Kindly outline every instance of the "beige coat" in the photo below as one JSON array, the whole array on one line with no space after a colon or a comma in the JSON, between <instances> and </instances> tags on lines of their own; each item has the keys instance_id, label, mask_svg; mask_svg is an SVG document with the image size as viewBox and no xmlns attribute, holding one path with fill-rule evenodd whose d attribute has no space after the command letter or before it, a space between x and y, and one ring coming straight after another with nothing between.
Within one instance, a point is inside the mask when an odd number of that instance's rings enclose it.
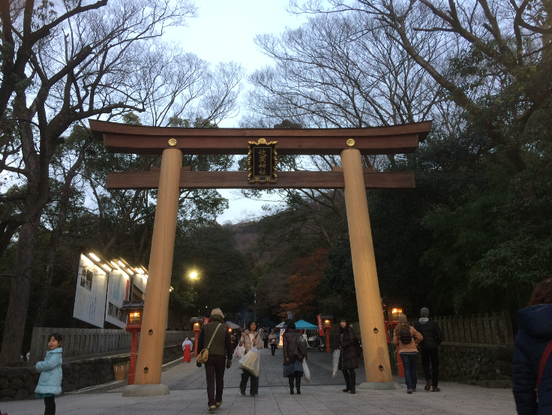
<instances>
[{"instance_id":1,"label":"beige coat","mask_svg":"<svg viewBox=\"0 0 552 415\"><path fill-rule=\"evenodd\" d=\"M423 337L414 327L410 326L410 332L412 336L412 340L410 344L403 344L400 340L399 336L394 330L393 344L399 346L399 353L410 353L414 352L414 353L418 352L417 346L423 339Z\"/></svg>"},{"instance_id":2,"label":"beige coat","mask_svg":"<svg viewBox=\"0 0 552 415\"><path fill-rule=\"evenodd\" d=\"M243 345L245 348L246 352L250 350L251 348L255 346L259 349L263 349L263 343L264 343L259 333L260 332L256 332L254 338L253 342L252 342L249 330L246 330L243 334L239 344Z\"/></svg>"}]
</instances>

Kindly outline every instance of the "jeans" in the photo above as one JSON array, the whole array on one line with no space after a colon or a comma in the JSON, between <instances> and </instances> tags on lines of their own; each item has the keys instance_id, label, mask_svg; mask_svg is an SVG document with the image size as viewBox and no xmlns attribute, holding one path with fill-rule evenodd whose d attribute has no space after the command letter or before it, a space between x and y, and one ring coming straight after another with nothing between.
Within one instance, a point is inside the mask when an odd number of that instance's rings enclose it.
<instances>
[{"instance_id":1,"label":"jeans","mask_svg":"<svg viewBox=\"0 0 552 415\"><path fill-rule=\"evenodd\" d=\"M424 372L427 383L431 380L434 387L438 387L439 369L439 365L438 348L423 348L421 351L421 359ZM429 368L431 363L431 369Z\"/></svg>"},{"instance_id":2,"label":"jeans","mask_svg":"<svg viewBox=\"0 0 552 415\"><path fill-rule=\"evenodd\" d=\"M405 378L407 389L415 389L417 383L416 364L418 356L418 353L399 353L402 360L404 368Z\"/></svg>"},{"instance_id":3,"label":"jeans","mask_svg":"<svg viewBox=\"0 0 552 415\"><path fill-rule=\"evenodd\" d=\"M211 406L216 404L216 402L222 402L222 398L224 385L224 375L226 360L226 356L216 356L210 355L207 362L205 364L206 377L207 385L208 405Z\"/></svg>"}]
</instances>

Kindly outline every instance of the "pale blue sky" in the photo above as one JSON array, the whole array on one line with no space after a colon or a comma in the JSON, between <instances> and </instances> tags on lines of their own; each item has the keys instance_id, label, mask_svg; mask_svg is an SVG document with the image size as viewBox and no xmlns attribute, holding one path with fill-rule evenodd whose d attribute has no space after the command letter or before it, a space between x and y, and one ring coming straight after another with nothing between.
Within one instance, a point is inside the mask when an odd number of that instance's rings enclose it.
<instances>
[{"instance_id":1,"label":"pale blue sky","mask_svg":"<svg viewBox=\"0 0 552 415\"><path fill-rule=\"evenodd\" d=\"M193 53L213 64L232 61L239 63L247 70L248 74L261 67L270 64L271 60L260 52L252 39L257 34L265 33L280 34L288 27L295 28L307 20L305 16L290 15L285 11L289 0L196 0L195 4L198 8L198 18L188 19L188 27L178 28L176 33L171 30L171 36L179 40L186 51ZM230 121L231 125L223 125L227 127L237 127L237 121Z\"/></svg>"},{"instance_id":2,"label":"pale blue sky","mask_svg":"<svg viewBox=\"0 0 552 415\"><path fill-rule=\"evenodd\" d=\"M198 8L198 18L189 19L187 27L174 29L169 32L172 39L179 40L185 51L193 53L214 65L220 62L228 62L233 61L242 65L250 75L254 70L271 64L271 60L259 51L253 40L256 34L266 33L281 34L287 27L296 28L306 21L306 17L291 15L286 12L287 0L195 0ZM241 198L238 190L220 190L221 194L230 200L230 207L217 219L220 224L229 221L234 223L253 216L257 217L262 215L261 206L267 202L257 202ZM238 126L239 117L223 122L220 126L224 128L234 128Z\"/></svg>"}]
</instances>

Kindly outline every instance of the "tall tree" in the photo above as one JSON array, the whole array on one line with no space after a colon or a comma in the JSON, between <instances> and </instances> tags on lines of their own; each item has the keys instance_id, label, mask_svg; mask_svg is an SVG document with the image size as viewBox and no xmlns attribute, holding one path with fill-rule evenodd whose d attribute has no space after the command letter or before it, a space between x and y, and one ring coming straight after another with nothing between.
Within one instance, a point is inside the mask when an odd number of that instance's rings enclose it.
<instances>
[{"instance_id":1,"label":"tall tree","mask_svg":"<svg viewBox=\"0 0 552 415\"><path fill-rule=\"evenodd\" d=\"M301 28L286 31L279 36L259 35L255 40L264 53L273 59L275 64L257 71L249 77L254 89L247 95L246 105L249 111L242 121L241 126L271 127L286 118L308 128L338 128L365 127L417 122L430 118L435 105L441 98L439 85L423 72L407 53L394 45L393 40L377 24L358 15L321 15L310 18ZM327 191L299 189L278 191L291 208L296 209L300 206L316 224L330 247L335 243L335 236L329 227L344 219L343 194L341 190ZM328 171L342 163L338 156L280 157L278 168L282 170L313 170ZM365 167L380 171L396 164L394 156L366 156L363 160ZM250 197L259 196L253 192L247 192Z\"/></svg>"},{"instance_id":2,"label":"tall tree","mask_svg":"<svg viewBox=\"0 0 552 415\"><path fill-rule=\"evenodd\" d=\"M141 66L141 49L154 39L160 37L167 25L180 24L185 19L194 15L195 9L188 0L173 2L166 0L121 0L109 3L105 0L84 4L80 2L67 2L60 4L45 2L37 4L32 0L20 1L3 1L0 5L0 17L2 25L0 107L2 159L0 169L14 174L24 183L20 192L11 198L21 200L21 209L14 211L5 210L0 220L0 256L5 251L15 233L19 233L11 290L0 358L0 365L17 361L22 343L29 300L31 272L38 228L42 211L50 197L50 162L60 142L59 137L74 123L99 114L116 114L131 110L142 110L143 106L135 76L135 69Z\"/></svg>"},{"instance_id":3,"label":"tall tree","mask_svg":"<svg viewBox=\"0 0 552 415\"><path fill-rule=\"evenodd\" d=\"M485 133L492 141L495 147L502 150L517 173L527 169L524 153L541 138L535 134L533 126L543 111L547 112L551 104L552 88L552 7L548 1L522 1L480 0L472 2L451 1L445 2L393 0L389 1L369 0L328 0L330 7L323 9L318 1L308 1L300 9L316 13L364 16L365 21L376 21L391 40L447 92L447 98L464 110L471 126ZM527 196L533 196L532 188L526 188ZM435 41L427 43L429 33ZM296 0L291 3L298 8Z\"/></svg>"}]
</instances>

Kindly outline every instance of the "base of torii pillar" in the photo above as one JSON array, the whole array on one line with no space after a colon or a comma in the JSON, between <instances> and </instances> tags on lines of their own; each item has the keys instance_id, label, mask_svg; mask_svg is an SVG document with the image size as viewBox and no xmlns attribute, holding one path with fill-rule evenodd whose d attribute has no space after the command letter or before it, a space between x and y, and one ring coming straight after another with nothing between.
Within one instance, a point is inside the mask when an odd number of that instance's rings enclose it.
<instances>
[{"instance_id":1,"label":"base of torii pillar","mask_svg":"<svg viewBox=\"0 0 552 415\"><path fill-rule=\"evenodd\" d=\"M161 384L149 384L137 385L135 384L126 386L122 394L123 397L149 397L156 396L169 395L170 393L168 386Z\"/></svg>"},{"instance_id":2,"label":"base of torii pillar","mask_svg":"<svg viewBox=\"0 0 552 415\"><path fill-rule=\"evenodd\" d=\"M361 156L359 149L350 148L342 151L341 156L345 184L344 190L355 286L366 378L367 384L393 383L386 332L381 301L369 215Z\"/></svg>"}]
</instances>

